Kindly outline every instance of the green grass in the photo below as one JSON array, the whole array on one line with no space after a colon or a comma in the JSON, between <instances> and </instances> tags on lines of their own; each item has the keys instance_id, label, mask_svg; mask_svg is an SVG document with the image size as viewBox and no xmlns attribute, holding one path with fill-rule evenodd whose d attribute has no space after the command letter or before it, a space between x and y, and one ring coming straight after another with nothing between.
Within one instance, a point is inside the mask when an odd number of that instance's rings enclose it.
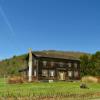
<instances>
[{"instance_id":1,"label":"green grass","mask_svg":"<svg viewBox=\"0 0 100 100\"><path fill-rule=\"evenodd\" d=\"M15 84L10 84L4 83L6 82L2 79L0 79L0 97L14 97L15 98L19 97L23 98L28 97L34 97L36 98L31 100L35 100L37 97L38 99L36 100L40 100L39 98L49 98L53 97L55 98L60 97L58 98L63 98L63 99L64 100L66 100L66 98L71 98L75 100L76 97L76 100L80 99L81 97L81 100L82 100L82 98L85 100L84 98L93 98L100 97L100 88L100 84L93 83L89 83L87 84L89 88L90 89L81 89L80 86L81 83L79 82L61 82L45 83L47 82L43 83L44 82L36 83L31 83ZM59 100L63 100L62 99L60 99L56 99ZM95 95L98 94L99 94L99 95Z\"/></svg>"}]
</instances>

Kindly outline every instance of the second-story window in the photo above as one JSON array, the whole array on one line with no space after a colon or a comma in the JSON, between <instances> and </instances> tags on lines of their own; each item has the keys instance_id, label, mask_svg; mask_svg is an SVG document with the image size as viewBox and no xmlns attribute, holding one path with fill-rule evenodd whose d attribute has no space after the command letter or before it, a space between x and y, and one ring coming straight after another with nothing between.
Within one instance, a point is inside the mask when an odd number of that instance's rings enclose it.
<instances>
[{"instance_id":1,"label":"second-story window","mask_svg":"<svg viewBox=\"0 0 100 100\"><path fill-rule=\"evenodd\" d=\"M37 60L35 59L33 63L34 63L35 66L37 64Z\"/></svg>"},{"instance_id":2,"label":"second-story window","mask_svg":"<svg viewBox=\"0 0 100 100\"><path fill-rule=\"evenodd\" d=\"M68 67L71 67L73 65L70 63L68 63Z\"/></svg>"},{"instance_id":3,"label":"second-story window","mask_svg":"<svg viewBox=\"0 0 100 100\"><path fill-rule=\"evenodd\" d=\"M64 67L64 63L62 62L59 63L60 67Z\"/></svg>"},{"instance_id":4,"label":"second-story window","mask_svg":"<svg viewBox=\"0 0 100 100\"><path fill-rule=\"evenodd\" d=\"M74 67L77 68L77 63L74 63Z\"/></svg>"},{"instance_id":5,"label":"second-story window","mask_svg":"<svg viewBox=\"0 0 100 100\"><path fill-rule=\"evenodd\" d=\"M52 68L54 66L54 62L52 60L51 65Z\"/></svg>"},{"instance_id":6,"label":"second-story window","mask_svg":"<svg viewBox=\"0 0 100 100\"><path fill-rule=\"evenodd\" d=\"M46 67L47 65L47 61L43 61L43 66Z\"/></svg>"}]
</instances>

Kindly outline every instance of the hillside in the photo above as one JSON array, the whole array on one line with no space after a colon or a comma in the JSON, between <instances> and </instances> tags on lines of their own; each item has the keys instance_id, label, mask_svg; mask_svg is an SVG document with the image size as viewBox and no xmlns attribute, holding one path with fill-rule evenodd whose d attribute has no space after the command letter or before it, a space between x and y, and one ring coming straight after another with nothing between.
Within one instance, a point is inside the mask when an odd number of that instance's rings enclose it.
<instances>
[{"instance_id":1,"label":"hillside","mask_svg":"<svg viewBox=\"0 0 100 100\"><path fill-rule=\"evenodd\" d=\"M27 59L26 61L27 57L28 54L24 54L19 56L14 56L11 58L3 60L0 62L0 76L6 75L17 74L15 75L19 74L18 71L20 69L27 67ZM69 56L76 58L78 58L83 55L86 54L87 55L91 55L86 53L81 52L77 52L63 51L49 50L45 50L41 51L32 51L39 54L43 54L54 55L56 54L57 55L66 57Z\"/></svg>"}]
</instances>

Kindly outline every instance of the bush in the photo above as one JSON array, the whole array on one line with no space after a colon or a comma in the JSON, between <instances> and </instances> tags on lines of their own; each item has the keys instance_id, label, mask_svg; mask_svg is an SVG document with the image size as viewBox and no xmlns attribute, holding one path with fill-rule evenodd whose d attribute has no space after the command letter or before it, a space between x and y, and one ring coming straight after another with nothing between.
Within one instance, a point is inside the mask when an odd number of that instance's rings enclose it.
<instances>
[{"instance_id":1,"label":"bush","mask_svg":"<svg viewBox=\"0 0 100 100\"><path fill-rule=\"evenodd\" d=\"M82 77L81 81L83 82L87 82L98 83L99 82L99 78L98 77L90 76L86 76Z\"/></svg>"},{"instance_id":2,"label":"bush","mask_svg":"<svg viewBox=\"0 0 100 100\"><path fill-rule=\"evenodd\" d=\"M8 83L12 84L19 83L23 83L24 81L24 79L23 78L18 76L13 76L15 77L9 77L8 79Z\"/></svg>"}]
</instances>

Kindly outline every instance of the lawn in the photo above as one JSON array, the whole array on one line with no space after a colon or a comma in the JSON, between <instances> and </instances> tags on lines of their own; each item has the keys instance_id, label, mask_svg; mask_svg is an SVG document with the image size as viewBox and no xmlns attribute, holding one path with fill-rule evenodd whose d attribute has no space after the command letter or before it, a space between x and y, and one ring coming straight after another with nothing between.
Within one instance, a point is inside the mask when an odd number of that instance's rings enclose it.
<instances>
[{"instance_id":1,"label":"lawn","mask_svg":"<svg viewBox=\"0 0 100 100\"><path fill-rule=\"evenodd\" d=\"M91 98L99 98L100 96L100 84L94 83L87 83L87 84L89 88L90 89L81 89L80 86L81 82L55 82L51 83L45 82L31 83L15 84L9 84L4 81L4 79L0 79L0 100L6 99L7 97L7 100L67 100L65 99L70 100L87 100ZM14 98L16 99L11 99Z\"/></svg>"}]
</instances>

